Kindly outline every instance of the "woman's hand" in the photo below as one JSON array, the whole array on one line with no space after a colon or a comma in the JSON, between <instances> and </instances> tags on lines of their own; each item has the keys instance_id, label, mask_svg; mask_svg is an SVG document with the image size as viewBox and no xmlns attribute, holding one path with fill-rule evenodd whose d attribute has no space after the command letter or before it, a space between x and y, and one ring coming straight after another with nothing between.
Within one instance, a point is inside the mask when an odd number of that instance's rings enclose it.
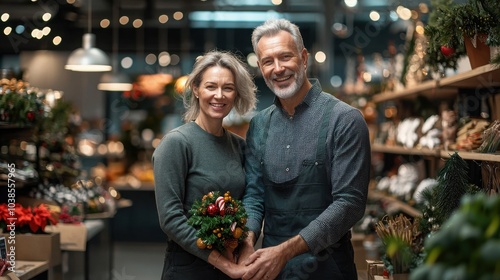
<instances>
[{"instance_id":1,"label":"woman's hand","mask_svg":"<svg viewBox=\"0 0 500 280\"><path fill-rule=\"evenodd\" d=\"M239 264L243 263L246 259L255 252L254 246L252 242L250 241L252 240L251 238L247 238L246 240L239 245L239 253L237 261Z\"/></svg>"}]
</instances>

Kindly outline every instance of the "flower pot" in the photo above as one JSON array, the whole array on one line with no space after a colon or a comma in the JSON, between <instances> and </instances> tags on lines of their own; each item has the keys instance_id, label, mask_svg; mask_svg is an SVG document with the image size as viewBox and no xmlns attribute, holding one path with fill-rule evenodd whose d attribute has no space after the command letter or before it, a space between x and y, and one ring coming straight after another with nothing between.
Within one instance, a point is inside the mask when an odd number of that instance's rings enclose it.
<instances>
[{"instance_id":1,"label":"flower pot","mask_svg":"<svg viewBox=\"0 0 500 280\"><path fill-rule=\"evenodd\" d=\"M487 34L478 34L473 38L464 35L464 41L466 50L472 69L485 65L490 63L490 47L486 44Z\"/></svg>"}]
</instances>

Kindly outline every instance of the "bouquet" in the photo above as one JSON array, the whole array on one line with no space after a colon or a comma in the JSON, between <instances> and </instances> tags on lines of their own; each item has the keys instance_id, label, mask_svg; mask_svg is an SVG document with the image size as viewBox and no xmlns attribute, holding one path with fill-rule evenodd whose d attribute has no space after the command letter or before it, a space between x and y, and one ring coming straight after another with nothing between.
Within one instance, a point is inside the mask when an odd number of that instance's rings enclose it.
<instances>
[{"instance_id":1,"label":"bouquet","mask_svg":"<svg viewBox=\"0 0 500 280\"><path fill-rule=\"evenodd\" d=\"M233 199L228 190L222 197L219 192L215 191L204 195L201 201L195 201L189 213L191 214L188 223L197 229L197 246L201 249L217 249L220 253L226 250L233 251L238 245L242 241L246 238L249 229L246 227L247 215L241 201Z\"/></svg>"}]
</instances>

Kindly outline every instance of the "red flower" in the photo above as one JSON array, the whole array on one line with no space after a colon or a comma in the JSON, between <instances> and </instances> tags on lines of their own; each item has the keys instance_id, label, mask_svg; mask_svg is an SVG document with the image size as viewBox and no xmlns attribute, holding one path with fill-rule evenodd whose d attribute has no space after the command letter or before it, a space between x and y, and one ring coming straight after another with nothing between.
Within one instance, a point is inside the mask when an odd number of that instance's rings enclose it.
<instances>
[{"instance_id":1,"label":"red flower","mask_svg":"<svg viewBox=\"0 0 500 280\"><path fill-rule=\"evenodd\" d=\"M37 232L39 228L43 231L44 231L47 224L57 224L57 222L53 217L51 213L47 207L43 204L42 204L32 210L34 214L33 217L29 224L32 231L33 232Z\"/></svg>"},{"instance_id":2,"label":"red flower","mask_svg":"<svg viewBox=\"0 0 500 280\"><path fill-rule=\"evenodd\" d=\"M0 205L0 221L5 221L5 225L9 225L8 218L16 218L15 219L15 231L20 232L28 232L37 233L44 232L46 226L50 224L57 224L57 220L53 217L51 211L43 204L33 208L29 207L23 207L21 204L15 203L14 215L15 216L11 217L9 210L13 209L8 209L6 204ZM10 228L4 228L4 231L10 231Z\"/></svg>"},{"instance_id":3,"label":"red flower","mask_svg":"<svg viewBox=\"0 0 500 280\"><path fill-rule=\"evenodd\" d=\"M5 221L6 223L9 216L10 216L9 213L8 209L7 204L1 204L0 207L0 221Z\"/></svg>"},{"instance_id":4,"label":"red flower","mask_svg":"<svg viewBox=\"0 0 500 280\"><path fill-rule=\"evenodd\" d=\"M25 208L21 205L20 204L16 204L15 211L15 215L17 219L16 224L18 228L21 228L27 226L33 218L33 214L30 207Z\"/></svg>"}]
</instances>

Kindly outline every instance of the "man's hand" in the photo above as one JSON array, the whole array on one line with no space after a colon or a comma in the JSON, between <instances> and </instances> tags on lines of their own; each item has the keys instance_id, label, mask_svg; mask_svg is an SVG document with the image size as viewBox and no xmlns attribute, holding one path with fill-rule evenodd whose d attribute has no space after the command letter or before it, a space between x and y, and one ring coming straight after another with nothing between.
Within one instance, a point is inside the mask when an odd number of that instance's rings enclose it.
<instances>
[{"instance_id":1,"label":"man's hand","mask_svg":"<svg viewBox=\"0 0 500 280\"><path fill-rule=\"evenodd\" d=\"M298 255L307 252L309 249L304 240L298 235L276 246L260 249L248 257L243 263L243 264L248 266L248 270L242 277L243 280L270 280L276 278L289 260Z\"/></svg>"},{"instance_id":2,"label":"man's hand","mask_svg":"<svg viewBox=\"0 0 500 280\"><path fill-rule=\"evenodd\" d=\"M243 275L242 280L266 280L275 279L286 264L288 260L283 254L283 252L280 248L280 244L279 246L270 247L258 250L242 263L248 266L248 271Z\"/></svg>"}]
</instances>

